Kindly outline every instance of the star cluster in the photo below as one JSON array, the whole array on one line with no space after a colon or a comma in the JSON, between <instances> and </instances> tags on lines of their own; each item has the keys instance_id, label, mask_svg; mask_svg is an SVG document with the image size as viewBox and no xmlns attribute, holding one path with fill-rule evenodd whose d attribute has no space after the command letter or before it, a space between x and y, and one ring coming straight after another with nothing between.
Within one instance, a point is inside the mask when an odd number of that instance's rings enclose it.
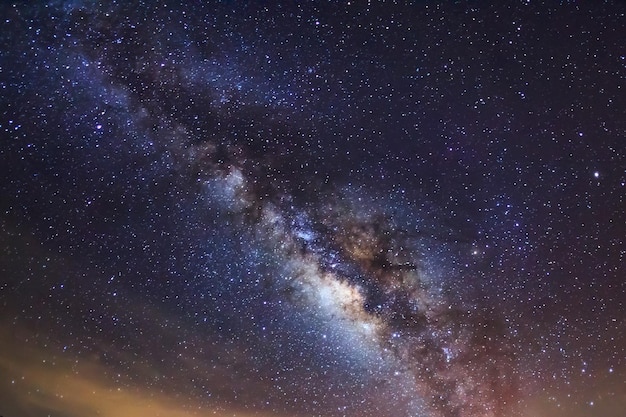
<instances>
[{"instance_id":1,"label":"star cluster","mask_svg":"<svg viewBox=\"0 0 626 417\"><path fill-rule=\"evenodd\" d=\"M626 49L622 41L626 9L620 2L538 4L534 2L399 2L293 3L230 2L58 1L0 4L0 243L0 414L7 416L376 416L472 417L621 415L626 405L625 237L626 135Z\"/></svg>"}]
</instances>

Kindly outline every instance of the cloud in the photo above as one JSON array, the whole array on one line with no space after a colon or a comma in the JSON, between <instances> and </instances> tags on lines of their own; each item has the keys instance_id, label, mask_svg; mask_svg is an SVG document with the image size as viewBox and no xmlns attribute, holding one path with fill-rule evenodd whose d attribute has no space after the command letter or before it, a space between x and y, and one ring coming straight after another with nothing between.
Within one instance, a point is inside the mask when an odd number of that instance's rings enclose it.
<instances>
[{"instance_id":1,"label":"cloud","mask_svg":"<svg viewBox=\"0 0 626 417\"><path fill-rule=\"evenodd\" d=\"M0 329L0 373L3 377L0 383L0 414L6 417L38 417L44 415L52 415L66 417L130 417L153 416L182 417L227 416L244 417L252 414L206 404L194 403L186 397L178 398L170 394L163 394L161 388L156 385L148 389L131 386L123 386L114 382L106 368L101 365L87 359L76 359L60 358L45 352L51 351L34 346L20 346L6 326Z\"/></svg>"}]
</instances>

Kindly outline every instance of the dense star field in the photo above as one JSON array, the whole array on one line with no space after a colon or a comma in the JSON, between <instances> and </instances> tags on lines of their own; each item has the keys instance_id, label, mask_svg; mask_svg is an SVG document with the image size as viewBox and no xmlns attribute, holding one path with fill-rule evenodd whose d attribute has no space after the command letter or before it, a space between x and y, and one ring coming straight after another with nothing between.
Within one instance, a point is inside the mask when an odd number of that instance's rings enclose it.
<instances>
[{"instance_id":1,"label":"dense star field","mask_svg":"<svg viewBox=\"0 0 626 417\"><path fill-rule=\"evenodd\" d=\"M9 417L261 416L266 417L621 417L626 407L626 201L626 2L457 1L377 2L184 2L58 1L0 3L0 416Z\"/></svg>"}]
</instances>

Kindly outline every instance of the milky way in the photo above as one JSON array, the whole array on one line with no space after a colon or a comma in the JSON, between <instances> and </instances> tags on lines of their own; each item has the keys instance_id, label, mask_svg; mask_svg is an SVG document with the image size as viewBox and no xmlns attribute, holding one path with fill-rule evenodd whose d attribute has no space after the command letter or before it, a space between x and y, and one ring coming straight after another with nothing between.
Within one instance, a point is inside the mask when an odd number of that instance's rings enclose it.
<instances>
[{"instance_id":1,"label":"milky way","mask_svg":"<svg viewBox=\"0 0 626 417\"><path fill-rule=\"evenodd\" d=\"M157 6L142 2L53 1L1 5L0 52L0 146L2 254L0 265L0 414L7 416L397 416L460 417L620 415L626 404L626 341L624 260L626 159L625 49L620 36L626 24L623 3L539 5L526 1L504 5L472 2L396 4L261 4L240 2L174 3Z\"/></svg>"}]
</instances>

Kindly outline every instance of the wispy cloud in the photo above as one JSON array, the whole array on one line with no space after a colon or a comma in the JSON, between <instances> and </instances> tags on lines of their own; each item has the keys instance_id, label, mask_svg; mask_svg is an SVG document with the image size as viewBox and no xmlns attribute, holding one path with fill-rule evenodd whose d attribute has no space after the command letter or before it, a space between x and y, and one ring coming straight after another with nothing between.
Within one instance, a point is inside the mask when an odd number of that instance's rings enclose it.
<instances>
[{"instance_id":1,"label":"wispy cloud","mask_svg":"<svg viewBox=\"0 0 626 417\"><path fill-rule=\"evenodd\" d=\"M5 326L0 331L0 373L3 377L0 383L0 413L6 417L16 416L23 417L38 417L44 415L52 415L66 417L122 417L155 416L182 417L227 416L245 417L252 414L221 407L213 407L209 404L195 404L187 398L181 399L169 394L163 394L160 387L156 385L150 388L129 386L117 386L108 375L110 371L100 364L86 359L72 360L51 356L49 351L35 346L20 346Z\"/></svg>"}]
</instances>

